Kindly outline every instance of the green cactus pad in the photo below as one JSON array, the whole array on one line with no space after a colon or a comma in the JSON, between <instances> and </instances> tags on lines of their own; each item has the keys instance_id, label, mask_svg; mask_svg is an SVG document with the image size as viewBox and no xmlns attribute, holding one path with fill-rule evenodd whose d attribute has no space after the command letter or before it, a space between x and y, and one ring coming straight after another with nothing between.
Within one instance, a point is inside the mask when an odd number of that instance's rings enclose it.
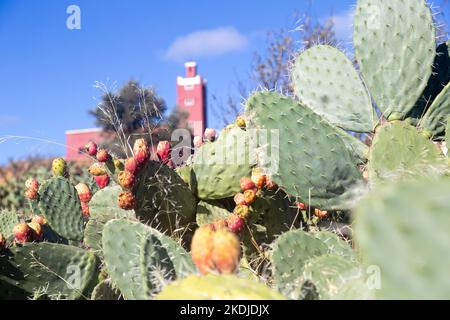
<instances>
[{"instance_id":1,"label":"green cactus pad","mask_svg":"<svg viewBox=\"0 0 450 320\"><path fill-rule=\"evenodd\" d=\"M199 226L210 223L212 223L220 219L224 219L231 215L231 214L227 209L223 208L216 203L212 202L200 201L197 207L196 221Z\"/></svg>"},{"instance_id":2,"label":"green cactus pad","mask_svg":"<svg viewBox=\"0 0 450 320\"><path fill-rule=\"evenodd\" d=\"M450 203L450 180L446 177L438 180L428 179L421 181L407 181L397 184L391 184L378 190L362 201L355 213L356 219L354 225L355 239L363 257L365 264L377 266L381 280L379 288L376 292L377 299L448 299L450 295L450 287L447 282L450 277L450 256L447 251L450 246L450 217L449 213Z\"/></svg>"},{"instance_id":3,"label":"green cactus pad","mask_svg":"<svg viewBox=\"0 0 450 320\"><path fill-rule=\"evenodd\" d=\"M439 174L440 167L446 168L446 163L439 150L432 142L422 135L413 127L401 122L389 123L377 129L370 151L370 159L368 167L369 175L370 179L375 182L380 180L391 181L394 179L431 174L434 174L437 168Z\"/></svg>"},{"instance_id":4,"label":"green cactus pad","mask_svg":"<svg viewBox=\"0 0 450 320\"><path fill-rule=\"evenodd\" d=\"M309 260L304 268L302 278L304 282L303 290L308 292L308 289L314 290L318 299L325 300L335 299L337 295L339 299L346 299L351 300L367 298L371 296L370 292L372 291L369 286L365 285L365 275L359 265L341 256L331 255L323 255ZM345 295L342 291L345 290ZM311 282L313 286L311 288Z\"/></svg>"},{"instance_id":5,"label":"green cactus pad","mask_svg":"<svg viewBox=\"0 0 450 320\"><path fill-rule=\"evenodd\" d=\"M369 147L363 142L356 137L339 128L335 127L336 132L346 145L347 149L352 156L356 165L360 165L366 163L368 159L367 159L369 151Z\"/></svg>"},{"instance_id":6,"label":"green cactus pad","mask_svg":"<svg viewBox=\"0 0 450 320\"><path fill-rule=\"evenodd\" d=\"M33 243L18 247L14 247L9 251L0 260L0 295L2 299L12 299L37 297L51 299L71 299L88 298L90 288L93 282L97 277L97 267L99 263L94 254L75 247L60 244L44 243Z\"/></svg>"},{"instance_id":7,"label":"green cactus pad","mask_svg":"<svg viewBox=\"0 0 450 320\"><path fill-rule=\"evenodd\" d=\"M297 56L291 74L294 91L302 104L307 106L330 122L341 128L352 131L359 132L369 132L373 130L374 124L377 118L367 91L352 63L343 52L336 48L326 45L319 45L310 48Z\"/></svg>"},{"instance_id":8,"label":"green cactus pad","mask_svg":"<svg viewBox=\"0 0 450 320\"><path fill-rule=\"evenodd\" d=\"M413 1L369 0L359 0L356 7L354 23L354 37L355 55L366 83L371 92L373 98L385 117L401 119L412 109L424 90L431 75L436 51L435 30L431 11L424 0Z\"/></svg>"},{"instance_id":9,"label":"green cactus pad","mask_svg":"<svg viewBox=\"0 0 450 320\"><path fill-rule=\"evenodd\" d=\"M284 300L285 298L278 293L272 290L264 284L230 275L214 275L210 274L205 276L199 276L193 275L169 285L156 297L159 300Z\"/></svg>"},{"instance_id":10,"label":"green cactus pad","mask_svg":"<svg viewBox=\"0 0 450 320\"><path fill-rule=\"evenodd\" d=\"M328 253L328 248L326 244L320 240L305 232L300 230L294 230L282 234L274 243L272 247L272 263L275 287L283 294L291 298L296 299L300 298L300 294L298 290L304 282L301 278L304 266L308 260L314 257L323 255Z\"/></svg>"},{"instance_id":11,"label":"green cactus pad","mask_svg":"<svg viewBox=\"0 0 450 320\"><path fill-rule=\"evenodd\" d=\"M150 161L141 171L137 178L136 184L133 190L136 197L136 216L163 231L172 231L180 225L184 225L194 221L196 212L197 200L187 185L176 172L165 165L157 162Z\"/></svg>"},{"instance_id":12,"label":"green cactus pad","mask_svg":"<svg viewBox=\"0 0 450 320\"><path fill-rule=\"evenodd\" d=\"M91 295L91 300L119 300L121 299L121 295L119 290L113 287L113 286L110 280L104 280L97 284L93 291Z\"/></svg>"},{"instance_id":13,"label":"green cactus pad","mask_svg":"<svg viewBox=\"0 0 450 320\"><path fill-rule=\"evenodd\" d=\"M447 122L446 131L445 139L447 148L449 148L450 146L450 117ZM448 153L447 156L450 156Z\"/></svg>"},{"instance_id":14,"label":"green cactus pad","mask_svg":"<svg viewBox=\"0 0 450 320\"><path fill-rule=\"evenodd\" d=\"M322 231L311 234L316 238L322 241L328 248L328 253L333 255L340 256L348 260L356 261L357 259L355 251L351 247L351 246L334 233L327 231Z\"/></svg>"},{"instance_id":15,"label":"green cactus pad","mask_svg":"<svg viewBox=\"0 0 450 320\"><path fill-rule=\"evenodd\" d=\"M105 262L108 273L116 286L119 288L125 299L150 299L153 293L158 289L158 285L165 281L169 281L176 277L182 277L193 272L195 268L188 253L183 250L177 243L168 237L163 235L157 231L148 227L141 223L128 220L110 220L104 227L102 239ZM157 271L164 271L157 274L163 279L158 279L159 283L155 283L153 277L156 276ZM156 270L160 267L165 267L165 270Z\"/></svg>"},{"instance_id":16,"label":"green cactus pad","mask_svg":"<svg viewBox=\"0 0 450 320\"><path fill-rule=\"evenodd\" d=\"M17 214L14 212L4 210L0 212L0 233L6 238L13 236L13 230L14 226L18 224L19 220Z\"/></svg>"},{"instance_id":17,"label":"green cactus pad","mask_svg":"<svg viewBox=\"0 0 450 320\"><path fill-rule=\"evenodd\" d=\"M420 123L420 127L425 130L432 133L433 137L438 137L444 135L447 122L450 117L450 84L448 84L436 98L421 120Z\"/></svg>"},{"instance_id":18,"label":"green cactus pad","mask_svg":"<svg viewBox=\"0 0 450 320\"><path fill-rule=\"evenodd\" d=\"M221 199L231 197L240 191L240 187L239 180L243 177L250 176L252 166L256 165L255 155L250 145L250 138L249 133L233 125L231 125L223 129L216 142L210 143L205 143L198 149L193 157L193 178L197 186L197 194L200 199L207 200Z\"/></svg>"},{"instance_id":19,"label":"green cactus pad","mask_svg":"<svg viewBox=\"0 0 450 320\"><path fill-rule=\"evenodd\" d=\"M51 228L60 236L69 240L82 240L83 236L83 217L81 211L81 206L77 192L73 185L66 179L62 177L55 177L46 181L40 186L39 191L40 196L39 207L41 213L47 220Z\"/></svg>"},{"instance_id":20,"label":"green cactus pad","mask_svg":"<svg viewBox=\"0 0 450 320\"><path fill-rule=\"evenodd\" d=\"M354 158L349 152L345 144L332 127L319 116L304 106L289 98L273 92L259 92L250 97L246 104L246 111L247 127L253 130L260 140L258 144L258 157L259 165L288 195L296 198L312 206L324 209L344 209L354 186L362 182L362 178L355 163ZM265 141L261 138L263 133L270 138Z\"/></svg>"}]
</instances>

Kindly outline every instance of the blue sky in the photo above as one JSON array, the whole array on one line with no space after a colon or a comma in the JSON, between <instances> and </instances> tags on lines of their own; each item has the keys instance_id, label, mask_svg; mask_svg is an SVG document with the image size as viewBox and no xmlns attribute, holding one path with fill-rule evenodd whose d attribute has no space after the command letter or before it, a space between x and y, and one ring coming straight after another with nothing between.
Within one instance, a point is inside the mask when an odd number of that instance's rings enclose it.
<instances>
[{"instance_id":1,"label":"blue sky","mask_svg":"<svg viewBox=\"0 0 450 320\"><path fill-rule=\"evenodd\" d=\"M11 135L35 137L43 141L24 140L8 141L0 144L0 164L11 158L19 159L31 154L64 155L64 146L43 142L47 140L64 145L66 130L94 127L94 119L87 112L95 106L100 93L94 86L95 81L120 85L132 78L144 85L153 85L171 108L175 103L175 78L184 73L182 61L195 57L199 64L199 71L208 81L208 92L224 99L229 92L234 92L235 80L248 72L253 53L263 47L266 31L289 26L294 10L304 12L308 10L319 20L334 15L339 38L346 41L351 33L349 9L356 1L346 0L299 0L295 1L281 0L176 1L126 0L0 0L0 136ZM66 10L69 5L78 5L81 11L81 30L69 30L66 26L67 15ZM210 111L208 120L211 126L220 126ZM203 39L201 49L197 44L199 38ZM217 42L218 37L227 41Z\"/></svg>"}]
</instances>

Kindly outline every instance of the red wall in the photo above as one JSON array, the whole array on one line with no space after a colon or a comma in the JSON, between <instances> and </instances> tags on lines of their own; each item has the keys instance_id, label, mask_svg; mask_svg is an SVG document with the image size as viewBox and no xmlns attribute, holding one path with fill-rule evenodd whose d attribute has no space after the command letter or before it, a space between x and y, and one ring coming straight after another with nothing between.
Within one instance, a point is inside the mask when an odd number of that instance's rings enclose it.
<instances>
[{"instance_id":1,"label":"red wall","mask_svg":"<svg viewBox=\"0 0 450 320\"><path fill-rule=\"evenodd\" d=\"M84 160L88 159L86 156L78 151L83 148L89 141L93 141L100 144L102 140L101 135L101 129L88 129L86 130L78 130L70 131L66 132L66 161L73 161Z\"/></svg>"}]
</instances>

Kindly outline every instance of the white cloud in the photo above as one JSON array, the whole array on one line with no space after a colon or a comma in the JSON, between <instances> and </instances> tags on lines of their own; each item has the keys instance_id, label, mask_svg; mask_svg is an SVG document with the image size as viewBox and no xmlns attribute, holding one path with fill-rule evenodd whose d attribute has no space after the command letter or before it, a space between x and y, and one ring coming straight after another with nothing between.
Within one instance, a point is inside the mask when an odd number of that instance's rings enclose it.
<instances>
[{"instance_id":1,"label":"white cloud","mask_svg":"<svg viewBox=\"0 0 450 320\"><path fill-rule=\"evenodd\" d=\"M353 31L353 27L354 11L353 9L347 10L340 13L336 15L331 16L334 22L334 28L336 35L337 39L346 43L352 41Z\"/></svg>"},{"instance_id":2,"label":"white cloud","mask_svg":"<svg viewBox=\"0 0 450 320\"><path fill-rule=\"evenodd\" d=\"M216 56L232 52L240 51L246 48L248 44L248 39L233 27L220 27L220 28L196 31L180 37L173 42L166 51L164 56L166 60L179 61L183 61L208 56Z\"/></svg>"}]
</instances>

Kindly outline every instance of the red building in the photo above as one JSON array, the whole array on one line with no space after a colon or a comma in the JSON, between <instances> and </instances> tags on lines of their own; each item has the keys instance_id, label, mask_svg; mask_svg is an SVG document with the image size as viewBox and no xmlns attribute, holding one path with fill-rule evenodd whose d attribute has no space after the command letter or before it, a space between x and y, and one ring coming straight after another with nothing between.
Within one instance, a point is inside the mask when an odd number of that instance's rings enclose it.
<instances>
[{"instance_id":1,"label":"red building","mask_svg":"<svg viewBox=\"0 0 450 320\"><path fill-rule=\"evenodd\" d=\"M101 135L102 131L100 128L96 128L92 129L72 130L66 131L66 161L77 161L89 159L79 151L90 141L94 141L98 143L104 140Z\"/></svg>"},{"instance_id":2,"label":"red building","mask_svg":"<svg viewBox=\"0 0 450 320\"><path fill-rule=\"evenodd\" d=\"M192 130L194 135L202 136L207 123L206 122L206 81L201 76L197 74L197 66L196 62L185 62L186 77L177 77L177 98L176 102L178 107L182 110L189 112L188 125Z\"/></svg>"}]
</instances>

